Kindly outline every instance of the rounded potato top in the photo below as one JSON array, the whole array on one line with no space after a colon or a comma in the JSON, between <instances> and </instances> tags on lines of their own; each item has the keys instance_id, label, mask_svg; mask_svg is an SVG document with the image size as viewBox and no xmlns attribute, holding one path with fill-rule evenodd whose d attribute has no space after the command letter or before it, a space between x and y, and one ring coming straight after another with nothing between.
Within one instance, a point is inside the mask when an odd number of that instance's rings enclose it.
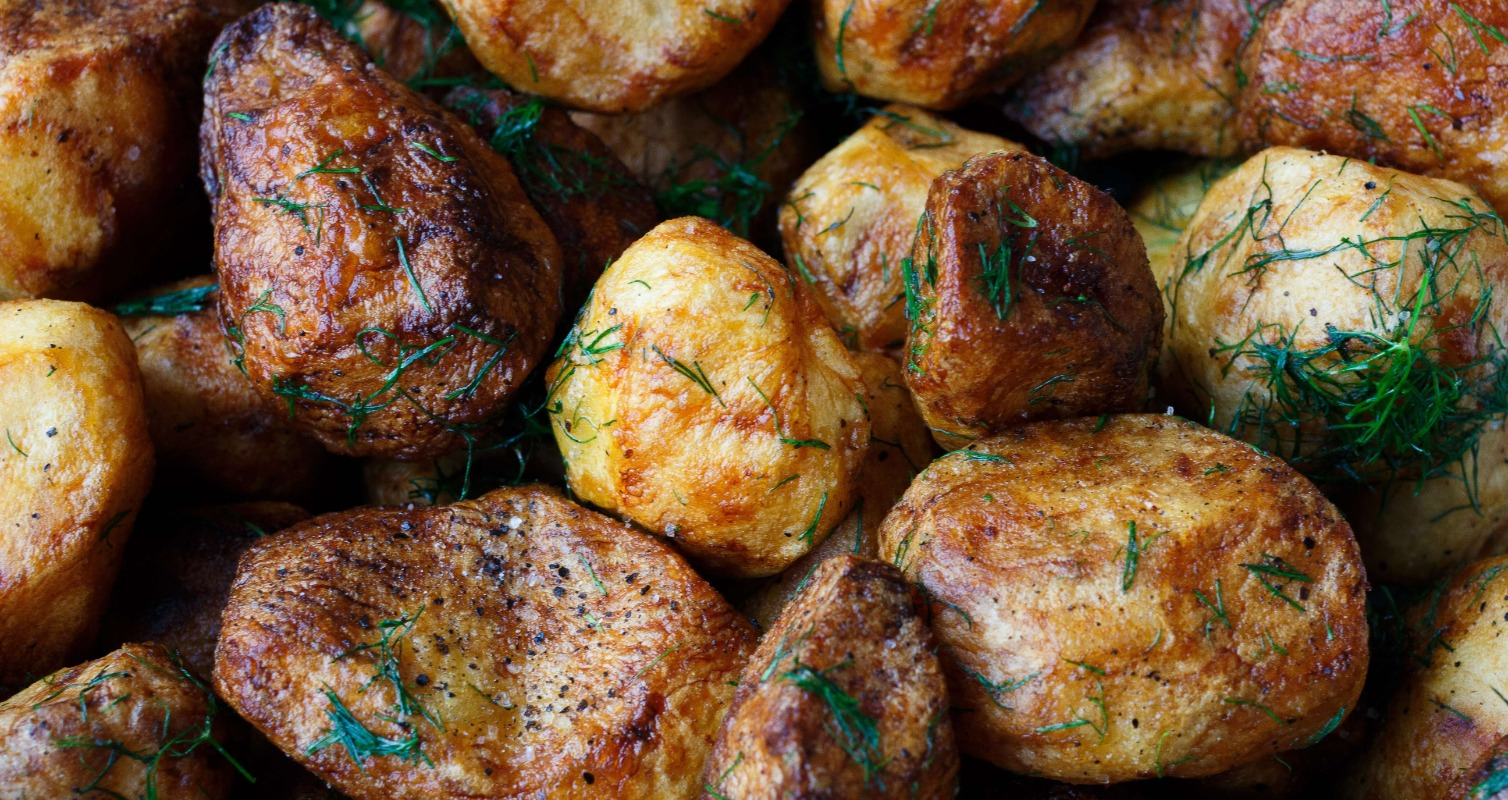
<instances>
[{"instance_id":1,"label":"rounded potato top","mask_svg":"<svg viewBox=\"0 0 1508 800\"><path fill-rule=\"evenodd\" d=\"M1367 667L1366 581L1351 529L1314 486L1278 460L1178 417L1135 415L1028 425L939 459L920 476L881 528L881 553L922 586L934 609L933 628L945 653L954 705L974 710L956 717L962 750L1011 769L1080 783L1162 776L1194 777L1219 773L1259 756L1305 746L1354 708Z\"/></svg>"},{"instance_id":2,"label":"rounded potato top","mask_svg":"<svg viewBox=\"0 0 1508 800\"><path fill-rule=\"evenodd\" d=\"M567 463L567 477L576 496L673 539L692 558L714 570L743 577L760 577L778 572L823 539L851 510L857 490L856 479L870 437L870 420L859 395L864 388L855 365L806 288L769 256L705 219L688 217L663 223L633 245L604 274L546 376L553 429Z\"/></svg>"}]
</instances>

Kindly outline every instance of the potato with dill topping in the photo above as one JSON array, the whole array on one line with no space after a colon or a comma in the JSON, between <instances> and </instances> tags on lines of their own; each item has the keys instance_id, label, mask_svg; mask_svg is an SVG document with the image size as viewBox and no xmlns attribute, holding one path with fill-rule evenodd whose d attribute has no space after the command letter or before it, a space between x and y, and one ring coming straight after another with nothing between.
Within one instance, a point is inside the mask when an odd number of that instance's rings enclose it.
<instances>
[{"instance_id":1,"label":"potato with dill topping","mask_svg":"<svg viewBox=\"0 0 1508 800\"><path fill-rule=\"evenodd\" d=\"M854 362L825 319L808 289L768 256L705 219L683 218L658 225L607 269L546 376L551 427L567 463L567 479L576 496L670 538L696 562L719 573L739 577L762 577L777 573L820 542L851 512L858 493L857 479L870 437L870 423L860 395L864 388Z\"/></svg>"},{"instance_id":2,"label":"potato with dill topping","mask_svg":"<svg viewBox=\"0 0 1508 800\"><path fill-rule=\"evenodd\" d=\"M305 5L270 4L225 29L217 45L218 62L206 81L202 167L215 212L216 264L221 286L220 316L228 338L260 396L289 410L294 427L338 453L415 459L439 455L471 441L495 421L520 383L545 352L559 309L560 248L521 190L507 162L466 125L384 73Z\"/></svg>"},{"instance_id":3,"label":"potato with dill topping","mask_svg":"<svg viewBox=\"0 0 1508 800\"><path fill-rule=\"evenodd\" d=\"M1175 416L1131 415L1029 424L937 460L920 476L882 525L880 547L928 597L954 704L973 711L955 716L961 750L1015 771L1080 783L1111 782L1155 776L1198 777L1219 773L1265 754L1306 747L1355 708L1368 664L1365 576L1350 528L1313 485L1275 458Z\"/></svg>"},{"instance_id":4,"label":"potato with dill topping","mask_svg":"<svg viewBox=\"0 0 1508 800\"><path fill-rule=\"evenodd\" d=\"M25 679L64 665L91 640L152 473L153 453L142 396L142 382L131 343L113 316L82 304L47 299L0 303L0 452L0 609L0 689L19 687Z\"/></svg>"},{"instance_id":5,"label":"potato with dill topping","mask_svg":"<svg viewBox=\"0 0 1508 800\"><path fill-rule=\"evenodd\" d=\"M691 798L701 791L699 776L735 678L754 648L753 628L665 544L564 500L555 490L530 487L500 491L447 507L406 510L366 508L320 517L255 543L244 557L225 612L216 656L215 685L220 695L283 750L356 800L448 797Z\"/></svg>"},{"instance_id":6,"label":"potato with dill topping","mask_svg":"<svg viewBox=\"0 0 1508 800\"><path fill-rule=\"evenodd\" d=\"M1139 236L1126 214L1108 195L1027 152L979 154L933 182L905 275L910 329L906 340L907 382L939 444L949 450L1021 422L1139 409L1147 398L1149 373L1160 346L1163 311Z\"/></svg>"},{"instance_id":7,"label":"potato with dill topping","mask_svg":"<svg viewBox=\"0 0 1508 800\"><path fill-rule=\"evenodd\" d=\"M891 104L808 169L796 182L780 211L780 225L786 258L792 269L810 281L825 312L851 348L873 350L898 347L907 333L901 264L910 254L930 184L945 171L961 167L969 157L983 152L1021 149L1019 145L992 135L970 131L917 108Z\"/></svg>"}]
</instances>

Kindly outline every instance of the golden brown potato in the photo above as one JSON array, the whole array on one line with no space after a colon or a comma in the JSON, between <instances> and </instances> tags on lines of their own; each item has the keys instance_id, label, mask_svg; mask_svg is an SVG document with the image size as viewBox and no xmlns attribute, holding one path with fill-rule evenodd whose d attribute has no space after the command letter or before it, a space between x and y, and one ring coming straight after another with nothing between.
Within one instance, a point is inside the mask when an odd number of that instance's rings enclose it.
<instances>
[{"instance_id":1,"label":"golden brown potato","mask_svg":"<svg viewBox=\"0 0 1508 800\"><path fill-rule=\"evenodd\" d=\"M90 300L110 296L152 272L164 248L183 236L181 206L193 209L194 122L199 108L198 86L212 38L225 19L200 0L43 0L0 5L0 109L7 121L0 132L0 249L7 255L0 271L0 300L37 296Z\"/></svg>"},{"instance_id":2,"label":"golden brown potato","mask_svg":"<svg viewBox=\"0 0 1508 800\"><path fill-rule=\"evenodd\" d=\"M1502 157L1502 140L1508 133L1508 92L1499 76L1508 63L1508 6L1494 0L1355 2L1348 0L1287 0L1275 3L1245 51L1241 67L1247 79L1239 100L1238 131L1249 151L1268 145L1288 145L1350 156L1425 175L1444 177L1473 186L1496 208L1508 207L1508 169Z\"/></svg>"},{"instance_id":3,"label":"golden brown potato","mask_svg":"<svg viewBox=\"0 0 1508 800\"><path fill-rule=\"evenodd\" d=\"M500 491L446 508L362 509L320 517L254 544L246 553L224 615L215 669L217 692L279 747L357 800L445 797L690 798L700 791L700 773L737 674L753 650L753 628L666 545L564 500L553 490L536 487Z\"/></svg>"},{"instance_id":4,"label":"golden brown potato","mask_svg":"<svg viewBox=\"0 0 1508 800\"><path fill-rule=\"evenodd\" d=\"M1204 156L1234 156L1239 150L1233 124L1241 78L1237 65L1240 52L1272 0L1100 0L1085 32L1065 55L1024 79L1005 112L1044 141L1077 145L1085 157L1100 158L1135 149L1168 149Z\"/></svg>"},{"instance_id":5,"label":"golden brown potato","mask_svg":"<svg viewBox=\"0 0 1508 800\"><path fill-rule=\"evenodd\" d=\"M0 704L0 799L79 797L154 798L161 800L215 800L226 797L233 769L219 743L222 734L216 699L209 689L157 644L128 644L102 658L51 674Z\"/></svg>"},{"instance_id":6,"label":"golden brown potato","mask_svg":"<svg viewBox=\"0 0 1508 800\"><path fill-rule=\"evenodd\" d=\"M979 96L1007 87L1065 50L1080 33L1094 7L1095 0L816 0L813 4L816 56L824 86L834 92L848 92L936 109L951 109Z\"/></svg>"},{"instance_id":7,"label":"golden brown potato","mask_svg":"<svg viewBox=\"0 0 1508 800\"><path fill-rule=\"evenodd\" d=\"M668 99L706 88L725 76L757 46L770 31L790 0L619 0L610 4L591 0L450 0L448 5L473 52L485 67L511 86L579 108L613 114L645 110Z\"/></svg>"},{"instance_id":8,"label":"golden brown potato","mask_svg":"<svg viewBox=\"0 0 1508 800\"><path fill-rule=\"evenodd\" d=\"M790 267L812 283L825 313L851 349L880 350L899 347L907 332L901 262L909 257L931 182L948 170L960 168L970 156L985 152L1022 149L1019 145L992 135L970 131L917 108L891 104L809 168L796 183L778 214L785 255Z\"/></svg>"},{"instance_id":9,"label":"golden brown potato","mask_svg":"<svg viewBox=\"0 0 1508 800\"><path fill-rule=\"evenodd\" d=\"M1217 180L1239 166L1240 162L1223 159L1200 160L1155 179L1147 185L1127 207L1128 213L1145 245L1151 270L1159 288L1165 287L1169 278L1173 254L1183 233L1206 195Z\"/></svg>"},{"instance_id":10,"label":"golden brown potato","mask_svg":"<svg viewBox=\"0 0 1508 800\"><path fill-rule=\"evenodd\" d=\"M705 800L734 797L747 800L799 797L907 798L951 800L957 788L959 762L948 714L948 695L934 644L910 586L892 566L843 554L823 563L765 636L744 671L705 770Z\"/></svg>"},{"instance_id":11,"label":"golden brown potato","mask_svg":"<svg viewBox=\"0 0 1508 800\"><path fill-rule=\"evenodd\" d=\"M471 440L495 420L525 375L545 353L559 310L560 250L501 156L492 151L471 128L384 73L305 5L270 4L226 28L217 44L217 64L207 79L202 166L216 216L216 264L221 286L220 317L238 361L266 401L286 404L294 427L337 453L418 459L440 455Z\"/></svg>"},{"instance_id":12,"label":"golden brown potato","mask_svg":"<svg viewBox=\"0 0 1508 800\"><path fill-rule=\"evenodd\" d=\"M1158 776L1195 777L1217 774L1265 754L1306 747L1354 709L1368 663L1364 573L1350 528L1313 485L1275 458L1174 416L1133 415L1027 425L937 460L920 476L882 525L880 546L929 597L954 704L969 711L955 716L961 750L1013 770L1082 784Z\"/></svg>"},{"instance_id":13,"label":"golden brown potato","mask_svg":"<svg viewBox=\"0 0 1508 800\"><path fill-rule=\"evenodd\" d=\"M0 422L5 440L0 455L0 641L0 690L12 689L75 658L91 639L152 474L153 454L142 394L142 382L132 345L114 316L82 304L47 300L0 302Z\"/></svg>"},{"instance_id":14,"label":"golden brown potato","mask_svg":"<svg viewBox=\"0 0 1508 800\"><path fill-rule=\"evenodd\" d=\"M1141 241L1124 210L1106 194L1026 152L980 154L932 183L910 263L904 264L910 329L907 338L907 383L939 444L948 450L1021 422L1139 409L1147 398L1149 371L1159 351L1163 310Z\"/></svg>"},{"instance_id":15,"label":"golden brown potato","mask_svg":"<svg viewBox=\"0 0 1508 800\"><path fill-rule=\"evenodd\" d=\"M1319 480L1435 477L1470 455L1484 425L1508 409L1501 389L1507 355L1493 332L1508 331L1508 303L1497 299L1508 276L1508 226L1467 187L1346 159L1288 148L1273 148L1255 156L1211 188L1175 250L1164 292L1170 317L1169 357L1159 362L1164 384L1187 415L1268 450Z\"/></svg>"},{"instance_id":16,"label":"golden brown potato","mask_svg":"<svg viewBox=\"0 0 1508 800\"><path fill-rule=\"evenodd\" d=\"M864 387L852 358L827 323L810 291L767 255L705 219L683 218L658 225L606 270L546 376L552 430L566 461L569 485L576 496L670 538L696 562L724 575L748 578L774 575L820 542L852 511L858 494L857 478L870 438L870 423L860 395Z\"/></svg>"}]
</instances>

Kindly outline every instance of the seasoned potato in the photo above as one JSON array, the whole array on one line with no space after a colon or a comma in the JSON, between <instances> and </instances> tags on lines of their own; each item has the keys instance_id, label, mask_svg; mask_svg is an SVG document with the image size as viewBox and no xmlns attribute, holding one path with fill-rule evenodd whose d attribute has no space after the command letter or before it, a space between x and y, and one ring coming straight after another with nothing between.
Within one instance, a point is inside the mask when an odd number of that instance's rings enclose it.
<instances>
[{"instance_id":1,"label":"seasoned potato","mask_svg":"<svg viewBox=\"0 0 1508 800\"><path fill-rule=\"evenodd\" d=\"M1369 160L1418 174L1444 177L1473 186L1497 208L1508 207L1508 169L1502 157L1502 141L1508 130L1508 92L1499 75L1508 64L1508 6L1494 0L1355 2L1348 0L1288 0L1274 4L1244 54L1242 68L1247 80L1239 99L1238 131L1249 151L1268 145L1291 145Z\"/></svg>"},{"instance_id":2,"label":"seasoned potato","mask_svg":"<svg viewBox=\"0 0 1508 800\"><path fill-rule=\"evenodd\" d=\"M736 676L754 648L752 627L665 545L566 501L552 490L536 487L497 492L448 507L407 510L363 509L327 515L258 541L246 552L224 616L214 672L217 692L280 747L353 798L535 797L689 798L701 790L699 776Z\"/></svg>"},{"instance_id":3,"label":"seasoned potato","mask_svg":"<svg viewBox=\"0 0 1508 800\"><path fill-rule=\"evenodd\" d=\"M220 317L238 358L259 394L272 403L286 403L295 428L338 453L419 459L454 450L492 424L529 370L544 356L559 310L560 250L507 166L472 129L376 68L307 6L271 3L225 29L216 45L218 61L206 82L202 172L216 212L215 257L221 286Z\"/></svg>"},{"instance_id":4,"label":"seasoned potato","mask_svg":"<svg viewBox=\"0 0 1508 800\"><path fill-rule=\"evenodd\" d=\"M50 675L0 703L0 799L77 797L156 798L160 800L214 800L226 797L233 769L220 750L221 722L217 719L218 703L209 689L155 644L129 644L101 658Z\"/></svg>"},{"instance_id":5,"label":"seasoned potato","mask_svg":"<svg viewBox=\"0 0 1508 800\"><path fill-rule=\"evenodd\" d=\"M625 0L608 4L592 0L450 0L447 4L475 55L488 70L512 86L583 109L606 113L638 112L674 97L689 94L717 82L743 60L770 32L789 0Z\"/></svg>"},{"instance_id":6,"label":"seasoned potato","mask_svg":"<svg viewBox=\"0 0 1508 800\"><path fill-rule=\"evenodd\" d=\"M1167 287L1174 252L1183 233L1215 181L1232 171L1240 162L1222 159L1199 161L1153 180L1126 208L1145 245L1151 270L1159 288Z\"/></svg>"},{"instance_id":7,"label":"seasoned potato","mask_svg":"<svg viewBox=\"0 0 1508 800\"><path fill-rule=\"evenodd\" d=\"M704 800L716 798L861 797L951 800L957 788L958 756L948 718L948 696L931 633L919 612L913 588L891 566L844 554L823 563L765 636L744 671L706 767Z\"/></svg>"},{"instance_id":8,"label":"seasoned potato","mask_svg":"<svg viewBox=\"0 0 1508 800\"><path fill-rule=\"evenodd\" d=\"M1275 147L1255 156L1212 187L1176 247L1164 292L1171 318L1169 355L1159 363L1164 383L1188 415L1273 452L1316 479L1345 481L1394 475L1434 477L1471 454L1483 426L1508 408L1499 388L1507 355L1493 332L1508 331L1508 303L1493 300L1508 277L1508 229L1486 203L1464 186L1333 156Z\"/></svg>"},{"instance_id":9,"label":"seasoned potato","mask_svg":"<svg viewBox=\"0 0 1508 800\"><path fill-rule=\"evenodd\" d=\"M960 168L970 156L990 151L1021 150L1019 145L996 136L970 131L922 110L892 104L810 167L796 183L780 211L779 220L786 258L792 268L812 282L824 311L850 347L877 350L899 347L907 332L901 262L909 257L931 182L948 170Z\"/></svg>"},{"instance_id":10,"label":"seasoned potato","mask_svg":"<svg viewBox=\"0 0 1508 800\"><path fill-rule=\"evenodd\" d=\"M358 44L371 55L374 62L388 73L403 81L418 81L470 74L481 70L465 45L459 31L438 4L433 4L426 0L396 0L391 3L380 0L325 0L310 4L320 9L342 35Z\"/></svg>"},{"instance_id":11,"label":"seasoned potato","mask_svg":"<svg viewBox=\"0 0 1508 800\"><path fill-rule=\"evenodd\" d=\"M1045 141L1077 145L1085 157L1100 158L1135 149L1166 149L1206 156L1234 156L1239 150L1234 128L1235 100L1240 89L1239 54L1272 0L1100 0L1085 32L1065 55L1024 80L1006 109L1007 114Z\"/></svg>"},{"instance_id":12,"label":"seasoned potato","mask_svg":"<svg viewBox=\"0 0 1508 800\"><path fill-rule=\"evenodd\" d=\"M607 269L546 376L552 429L566 461L568 482L576 496L670 538L698 563L724 575L747 578L774 575L820 542L851 512L858 496L857 479L871 433L858 370L807 289L769 256L705 219L683 218L658 225Z\"/></svg>"},{"instance_id":13,"label":"seasoned potato","mask_svg":"<svg viewBox=\"0 0 1508 800\"><path fill-rule=\"evenodd\" d=\"M1024 421L1139 409L1147 398L1149 370L1159 351L1163 311L1141 241L1125 212L1108 195L1027 152L979 154L933 182L906 275L909 330L907 338L907 383L939 444L950 449Z\"/></svg>"},{"instance_id":14,"label":"seasoned potato","mask_svg":"<svg viewBox=\"0 0 1508 800\"><path fill-rule=\"evenodd\" d=\"M82 304L47 300L0 302L0 422L5 439L0 455L0 617L0 689L16 689L28 679L68 663L91 640L152 472L153 454L142 394L142 382L132 345L114 316Z\"/></svg>"},{"instance_id":15,"label":"seasoned potato","mask_svg":"<svg viewBox=\"0 0 1508 800\"><path fill-rule=\"evenodd\" d=\"M1368 664L1364 573L1350 528L1313 485L1277 459L1174 416L1131 416L1031 424L937 460L920 476L882 525L880 546L928 596L955 706L971 710L955 716L961 750L1013 770L1071 782L1108 782L1156 776L1195 777L1217 774L1260 756L1310 745L1354 708Z\"/></svg>"},{"instance_id":16,"label":"seasoned potato","mask_svg":"<svg viewBox=\"0 0 1508 800\"><path fill-rule=\"evenodd\" d=\"M954 108L981 95L1007 87L1065 50L1080 33L1094 6L1095 0L817 0L813 3L816 55L824 86L834 92L849 91L876 98L939 109Z\"/></svg>"},{"instance_id":17,"label":"seasoned potato","mask_svg":"<svg viewBox=\"0 0 1508 800\"><path fill-rule=\"evenodd\" d=\"M151 271L163 248L182 236L180 205L193 209L194 122L199 106L198 86L212 39L224 19L201 0L39 0L5 3L0 9L0 110L8 122L0 134L0 249L7 255L0 269L0 300L37 296L92 300L114 294Z\"/></svg>"}]
</instances>

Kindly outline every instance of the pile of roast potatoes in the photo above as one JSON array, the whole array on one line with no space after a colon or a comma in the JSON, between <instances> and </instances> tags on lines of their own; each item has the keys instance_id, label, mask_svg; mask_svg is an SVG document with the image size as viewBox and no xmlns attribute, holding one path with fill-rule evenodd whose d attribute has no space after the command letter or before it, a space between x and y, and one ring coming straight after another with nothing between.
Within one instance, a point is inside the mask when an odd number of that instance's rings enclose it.
<instances>
[{"instance_id":1,"label":"pile of roast potatoes","mask_svg":"<svg viewBox=\"0 0 1508 800\"><path fill-rule=\"evenodd\" d=\"M1508 301L1508 52L1508 4L1485 0L627 0L0 0L0 698L0 798L531 798L1302 798L1488 800L1508 795Z\"/></svg>"}]
</instances>

